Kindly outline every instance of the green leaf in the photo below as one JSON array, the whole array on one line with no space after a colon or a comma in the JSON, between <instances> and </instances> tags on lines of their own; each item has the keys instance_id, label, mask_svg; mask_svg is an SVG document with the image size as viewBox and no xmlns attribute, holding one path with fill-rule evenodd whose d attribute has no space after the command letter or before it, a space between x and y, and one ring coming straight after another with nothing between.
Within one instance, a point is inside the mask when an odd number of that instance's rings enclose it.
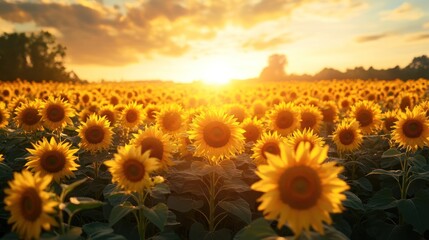
<instances>
[{"instance_id":1,"label":"green leaf","mask_svg":"<svg viewBox=\"0 0 429 240\"><path fill-rule=\"evenodd\" d=\"M201 208L204 204L202 200L196 200L188 198L177 196L170 196L167 201L167 204L170 209L178 211L184 213L191 211L193 209L197 209Z\"/></svg>"},{"instance_id":2,"label":"green leaf","mask_svg":"<svg viewBox=\"0 0 429 240\"><path fill-rule=\"evenodd\" d=\"M69 185L63 184L61 184L62 189L63 193L62 193L65 198L71 191L72 191L77 187L89 179L87 178L83 178L83 179L76 181L73 183Z\"/></svg>"},{"instance_id":3,"label":"green leaf","mask_svg":"<svg viewBox=\"0 0 429 240\"><path fill-rule=\"evenodd\" d=\"M233 201L220 201L218 205L223 209L229 213L234 215L243 221L248 224L251 222L251 213L249 205L244 199L240 198Z\"/></svg>"},{"instance_id":4,"label":"green leaf","mask_svg":"<svg viewBox=\"0 0 429 240\"><path fill-rule=\"evenodd\" d=\"M397 206L397 199L393 197L392 193L392 189L386 188L381 190L374 194L372 198L370 198L366 206L370 209L373 210L382 210L389 209Z\"/></svg>"},{"instance_id":5,"label":"green leaf","mask_svg":"<svg viewBox=\"0 0 429 240\"><path fill-rule=\"evenodd\" d=\"M399 177L402 176L402 170L390 170L378 169L374 169L374 170L367 174L367 176L370 175L383 175L393 177L398 183L399 181Z\"/></svg>"},{"instance_id":6,"label":"green leaf","mask_svg":"<svg viewBox=\"0 0 429 240\"><path fill-rule=\"evenodd\" d=\"M82 228L78 227L73 227L72 229L68 231L64 234L59 236L56 238L54 239L61 240L71 240L84 239L81 236L82 232Z\"/></svg>"},{"instance_id":7,"label":"green leaf","mask_svg":"<svg viewBox=\"0 0 429 240\"><path fill-rule=\"evenodd\" d=\"M107 223L94 222L92 223L86 224L82 227L84 231L89 237L89 239L94 240L104 240L102 239L111 240L126 240L126 238L120 235L115 234L113 229L106 224Z\"/></svg>"},{"instance_id":8,"label":"green leaf","mask_svg":"<svg viewBox=\"0 0 429 240\"><path fill-rule=\"evenodd\" d=\"M191 226L189 234L189 239L192 240L204 240L225 239L231 239L231 235L230 230L226 229L222 229L211 232L207 231L201 223L196 222L191 225Z\"/></svg>"},{"instance_id":9,"label":"green leaf","mask_svg":"<svg viewBox=\"0 0 429 240\"><path fill-rule=\"evenodd\" d=\"M415 197L411 199L400 200L398 204L398 208L404 219L404 221L412 225L415 230L421 234L422 234L427 230L429 230L429 190L424 190L416 193Z\"/></svg>"},{"instance_id":10,"label":"green leaf","mask_svg":"<svg viewBox=\"0 0 429 240\"><path fill-rule=\"evenodd\" d=\"M158 204L151 208L147 208L146 206L142 206L143 208L143 213L145 217L162 231L164 230L164 227L167 222L168 212L168 208L166 204L162 203L158 203Z\"/></svg>"},{"instance_id":11,"label":"green leaf","mask_svg":"<svg viewBox=\"0 0 429 240\"><path fill-rule=\"evenodd\" d=\"M90 198L84 197L71 197L69 202L65 203L65 207L64 209L69 215L69 216L73 215L77 212L82 210L86 210L96 208L101 206L106 203Z\"/></svg>"},{"instance_id":12,"label":"green leaf","mask_svg":"<svg viewBox=\"0 0 429 240\"><path fill-rule=\"evenodd\" d=\"M214 168L208 164L204 162L200 161L194 161L191 163L191 167L190 167L194 175L201 176L207 175L209 173L215 170L214 169Z\"/></svg>"},{"instance_id":13,"label":"green leaf","mask_svg":"<svg viewBox=\"0 0 429 240\"><path fill-rule=\"evenodd\" d=\"M235 235L234 240L258 240L270 237L278 237L278 236L271 226L269 222L263 218L258 218L250 223L250 224L242 229Z\"/></svg>"},{"instance_id":14,"label":"green leaf","mask_svg":"<svg viewBox=\"0 0 429 240\"><path fill-rule=\"evenodd\" d=\"M131 203L127 202L126 202L122 205L120 205L114 206L110 213L109 218L109 224L110 228L112 226L124 217L136 209Z\"/></svg>"},{"instance_id":15,"label":"green leaf","mask_svg":"<svg viewBox=\"0 0 429 240\"><path fill-rule=\"evenodd\" d=\"M343 204L345 207L354 209L358 210L365 211L365 209L361 200L358 196L353 193L349 191L346 191L345 194L347 197L347 198L343 203Z\"/></svg>"},{"instance_id":16,"label":"green leaf","mask_svg":"<svg viewBox=\"0 0 429 240\"><path fill-rule=\"evenodd\" d=\"M221 186L222 190L229 191L231 191L239 193L243 192L250 191L250 188L247 183L242 180L240 179L242 178L232 178L230 179L225 179L223 185Z\"/></svg>"},{"instance_id":17,"label":"green leaf","mask_svg":"<svg viewBox=\"0 0 429 240\"><path fill-rule=\"evenodd\" d=\"M384 152L383 153L381 157L382 158L391 158L398 157L404 154L405 153L400 152L398 149L394 148L391 148L389 149Z\"/></svg>"}]
</instances>

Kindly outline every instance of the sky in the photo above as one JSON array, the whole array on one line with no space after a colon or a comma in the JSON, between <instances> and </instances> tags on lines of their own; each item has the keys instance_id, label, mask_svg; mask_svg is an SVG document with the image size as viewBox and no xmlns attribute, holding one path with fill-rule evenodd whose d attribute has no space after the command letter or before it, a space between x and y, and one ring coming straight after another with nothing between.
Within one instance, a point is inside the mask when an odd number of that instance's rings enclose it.
<instances>
[{"instance_id":1,"label":"sky","mask_svg":"<svg viewBox=\"0 0 429 240\"><path fill-rule=\"evenodd\" d=\"M106 80L117 81L155 79L189 82L200 80L210 83L222 83L232 79L243 79L257 77L267 62L268 57L273 54L285 54L288 61L285 72L299 74L314 74L327 67L343 70L357 66L381 68L387 68L396 66L405 67L414 57L429 53L429 0L377 0L215 0L66 0L0 0L0 32L27 32L45 30L54 34L59 42L67 47L66 67L76 73L80 78L92 81Z\"/></svg>"}]
</instances>

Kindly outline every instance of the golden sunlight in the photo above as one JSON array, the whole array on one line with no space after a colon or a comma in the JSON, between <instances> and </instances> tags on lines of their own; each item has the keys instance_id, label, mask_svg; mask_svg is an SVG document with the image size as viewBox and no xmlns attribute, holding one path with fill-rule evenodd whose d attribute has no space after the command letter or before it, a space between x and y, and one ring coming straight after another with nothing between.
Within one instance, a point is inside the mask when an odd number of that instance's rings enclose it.
<instances>
[{"instance_id":1,"label":"golden sunlight","mask_svg":"<svg viewBox=\"0 0 429 240\"><path fill-rule=\"evenodd\" d=\"M208 58L200 62L199 66L195 69L198 71L198 76L203 82L207 84L211 84L220 85L229 83L230 80L235 78L240 75L239 69L233 67L233 63L232 60L225 57L211 57L213 58Z\"/></svg>"}]
</instances>

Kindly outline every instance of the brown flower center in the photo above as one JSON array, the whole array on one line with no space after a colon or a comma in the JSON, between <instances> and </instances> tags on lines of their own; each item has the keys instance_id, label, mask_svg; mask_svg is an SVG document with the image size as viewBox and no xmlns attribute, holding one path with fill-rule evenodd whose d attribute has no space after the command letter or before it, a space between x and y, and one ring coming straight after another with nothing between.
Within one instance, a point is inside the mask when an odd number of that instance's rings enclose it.
<instances>
[{"instance_id":1,"label":"brown flower center","mask_svg":"<svg viewBox=\"0 0 429 240\"><path fill-rule=\"evenodd\" d=\"M210 146L215 148L219 148L225 146L229 141L231 137L231 132L229 128L226 124L217 121L213 121L206 125L203 130L203 137L206 144Z\"/></svg>"},{"instance_id":2,"label":"brown flower center","mask_svg":"<svg viewBox=\"0 0 429 240\"><path fill-rule=\"evenodd\" d=\"M104 116L109 122L110 126L112 126L115 122L116 120L115 115L112 111L108 110L104 110L100 112L100 116L102 117Z\"/></svg>"},{"instance_id":3,"label":"brown flower center","mask_svg":"<svg viewBox=\"0 0 429 240\"><path fill-rule=\"evenodd\" d=\"M245 138L246 142L256 142L260 136L260 132L258 128L254 125L248 125L244 127L245 133L243 134Z\"/></svg>"},{"instance_id":4,"label":"brown flower center","mask_svg":"<svg viewBox=\"0 0 429 240\"><path fill-rule=\"evenodd\" d=\"M244 119L246 115L244 109L238 108L233 108L231 109L230 109L229 113L234 116L237 120L237 121L241 123Z\"/></svg>"},{"instance_id":5,"label":"brown flower center","mask_svg":"<svg viewBox=\"0 0 429 240\"><path fill-rule=\"evenodd\" d=\"M398 119L395 117L388 117L390 118L386 118L384 121L384 125L388 132L391 132L392 131L394 126Z\"/></svg>"},{"instance_id":6,"label":"brown flower center","mask_svg":"<svg viewBox=\"0 0 429 240\"><path fill-rule=\"evenodd\" d=\"M138 120L139 112L136 110L131 109L127 111L125 117L127 122L129 123L133 123L137 121Z\"/></svg>"},{"instance_id":7,"label":"brown flower center","mask_svg":"<svg viewBox=\"0 0 429 240\"><path fill-rule=\"evenodd\" d=\"M304 210L308 209L316 205L321 195L322 191L322 186L320 178L315 170L307 166L295 166L285 170L279 179L279 186L280 198L284 203L289 205L292 209Z\"/></svg>"},{"instance_id":8,"label":"brown flower center","mask_svg":"<svg viewBox=\"0 0 429 240\"><path fill-rule=\"evenodd\" d=\"M24 109L22 113L22 117L21 119L24 124L27 125L31 126L36 124L40 121L41 117L39 114L38 110L34 108L26 108L28 109Z\"/></svg>"},{"instance_id":9,"label":"brown flower center","mask_svg":"<svg viewBox=\"0 0 429 240\"><path fill-rule=\"evenodd\" d=\"M127 159L123 164L123 172L126 179L132 182L137 182L143 179L145 174L145 169L144 165L140 162L134 159Z\"/></svg>"},{"instance_id":10,"label":"brown flower center","mask_svg":"<svg viewBox=\"0 0 429 240\"><path fill-rule=\"evenodd\" d=\"M65 112L64 108L61 105L57 104L50 104L46 110L47 118L52 122L58 122L62 121L65 117Z\"/></svg>"},{"instance_id":11,"label":"brown flower center","mask_svg":"<svg viewBox=\"0 0 429 240\"><path fill-rule=\"evenodd\" d=\"M323 117L323 121L326 122L333 122L335 118L336 114L335 109L332 107L327 108L322 110Z\"/></svg>"},{"instance_id":12,"label":"brown flower center","mask_svg":"<svg viewBox=\"0 0 429 240\"><path fill-rule=\"evenodd\" d=\"M34 222L35 221L39 218L42 213L42 201L37 191L32 187L28 187L28 188L24 190L21 196L20 201L20 207L21 213L24 219L28 221Z\"/></svg>"},{"instance_id":13,"label":"brown flower center","mask_svg":"<svg viewBox=\"0 0 429 240\"><path fill-rule=\"evenodd\" d=\"M144 138L140 143L141 148L141 152L142 154L148 150L152 150L150 152L150 157L152 157L156 158L160 160L163 158L163 152L164 148L163 144L158 138L152 137L146 137L148 138Z\"/></svg>"},{"instance_id":14,"label":"brown flower center","mask_svg":"<svg viewBox=\"0 0 429 240\"><path fill-rule=\"evenodd\" d=\"M356 115L356 118L358 122L359 122L361 127L365 127L369 125L373 122L373 113L369 110L365 109L361 109L363 110L358 111Z\"/></svg>"},{"instance_id":15,"label":"brown flower center","mask_svg":"<svg viewBox=\"0 0 429 240\"><path fill-rule=\"evenodd\" d=\"M301 128L304 129L308 128L309 129L313 129L315 127L317 120L316 122L316 117L313 113L307 112L303 112L301 115L302 122L301 123Z\"/></svg>"},{"instance_id":16,"label":"brown flower center","mask_svg":"<svg viewBox=\"0 0 429 240\"><path fill-rule=\"evenodd\" d=\"M119 99L117 97L113 96L110 98L110 104L114 105L114 106L118 104L119 104Z\"/></svg>"},{"instance_id":17,"label":"brown flower center","mask_svg":"<svg viewBox=\"0 0 429 240\"><path fill-rule=\"evenodd\" d=\"M422 122L414 119L408 119L410 120L406 120L402 127L403 134L407 137L410 138L417 138L421 136L424 128Z\"/></svg>"},{"instance_id":18,"label":"brown flower center","mask_svg":"<svg viewBox=\"0 0 429 240\"><path fill-rule=\"evenodd\" d=\"M97 144L101 143L104 139L105 135L104 131L102 127L97 125L93 125L95 126L89 126L91 127L87 128L84 134L86 141L91 144Z\"/></svg>"},{"instance_id":19,"label":"brown flower center","mask_svg":"<svg viewBox=\"0 0 429 240\"><path fill-rule=\"evenodd\" d=\"M349 145L353 143L355 139L355 135L353 130L349 129L343 129L345 130L341 130L339 134L339 138L340 142L344 145Z\"/></svg>"},{"instance_id":20,"label":"brown flower center","mask_svg":"<svg viewBox=\"0 0 429 240\"><path fill-rule=\"evenodd\" d=\"M63 170L64 167L66 163L66 159L65 155L57 150L52 150L45 152L40 158L40 162L42 169L50 173L56 173L62 170Z\"/></svg>"},{"instance_id":21,"label":"brown flower center","mask_svg":"<svg viewBox=\"0 0 429 240\"><path fill-rule=\"evenodd\" d=\"M268 142L264 144L261 150L263 158L266 159L267 159L266 153L269 153L275 155L279 155L280 153L280 149L278 145L278 143L274 142Z\"/></svg>"},{"instance_id":22,"label":"brown flower center","mask_svg":"<svg viewBox=\"0 0 429 240\"><path fill-rule=\"evenodd\" d=\"M292 126L292 125L294 121L294 116L292 112L288 111L282 111L280 112L279 112L275 121L276 124L278 128L282 129L286 129Z\"/></svg>"},{"instance_id":23,"label":"brown flower center","mask_svg":"<svg viewBox=\"0 0 429 240\"><path fill-rule=\"evenodd\" d=\"M164 114L163 122L164 128L168 130L169 131L175 131L179 129L180 129L182 122L180 114L176 112L168 112Z\"/></svg>"}]
</instances>

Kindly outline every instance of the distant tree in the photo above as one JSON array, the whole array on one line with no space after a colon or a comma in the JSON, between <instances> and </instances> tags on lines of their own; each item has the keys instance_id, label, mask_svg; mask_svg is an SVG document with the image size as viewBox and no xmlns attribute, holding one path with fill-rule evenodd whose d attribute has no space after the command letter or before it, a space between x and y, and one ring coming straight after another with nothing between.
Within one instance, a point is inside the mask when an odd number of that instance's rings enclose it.
<instances>
[{"instance_id":1,"label":"distant tree","mask_svg":"<svg viewBox=\"0 0 429 240\"><path fill-rule=\"evenodd\" d=\"M287 63L287 60L285 55L281 54L274 54L269 57L268 62L268 66L265 67L262 71L259 77L261 81L279 81L284 80L286 75L284 69Z\"/></svg>"},{"instance_id":2,"label":"distant tree","mask_svg":"<svg viewBox=\"0 0 429 240\"><path fill-rule=\"evenodd\" d=\"M24 34L26 33L4 33L0 38L0 80L5 81L9 81L16 80L17 78L40 82L44 80L63 81L78 80L78 77L74 74L67 72L64 66L64 59L66 55L66 47L56 43L56 40L54 36L48 32L43 31L38 33Z\"/></svg>"}]
</instances>

